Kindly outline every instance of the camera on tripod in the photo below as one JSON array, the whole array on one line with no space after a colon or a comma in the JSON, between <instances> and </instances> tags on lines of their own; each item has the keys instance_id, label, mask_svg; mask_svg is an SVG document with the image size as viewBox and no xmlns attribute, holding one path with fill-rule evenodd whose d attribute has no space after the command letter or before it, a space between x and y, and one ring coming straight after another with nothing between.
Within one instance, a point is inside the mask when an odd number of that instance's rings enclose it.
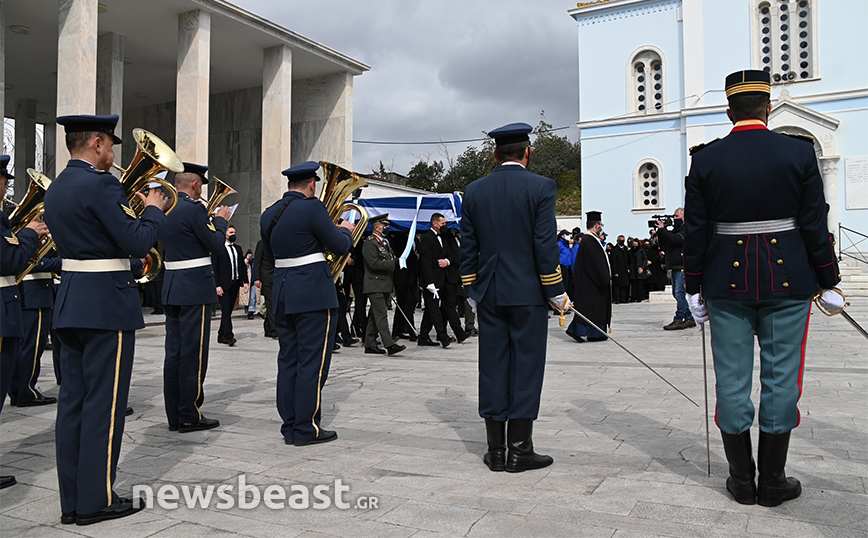
<instances>
[{"instance_id":1,"label":"camera on tripod","mask_svg":"<svg viewBox=\"0 0 868 538\"><path fill-rule=\"evenodd\" d=\"M674 215L654 215L651 217L655 220L648 220L648 227L653 229L657 229L657 222L662 221L665 227L669 227L673 226L674 222Z\"/></svg>"}]
</instances>

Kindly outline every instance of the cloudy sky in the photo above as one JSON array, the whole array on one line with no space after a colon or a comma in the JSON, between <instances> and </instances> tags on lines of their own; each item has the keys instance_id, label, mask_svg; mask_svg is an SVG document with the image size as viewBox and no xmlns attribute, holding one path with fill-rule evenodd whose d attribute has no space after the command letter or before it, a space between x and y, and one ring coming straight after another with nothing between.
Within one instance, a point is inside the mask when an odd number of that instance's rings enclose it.
<instances>
[{"instance_id":1,"label":"cloudy sky","mask_svg":"<svg viewBox=\"0 0 868 538\"><path fill-rule=\"evenodd\" d=\"M577 28L567 11L576 6L576 1L550 0L369 0L365 1L333 0L318 2L262 0L233 0L233 3L369 65L373 69L354 79L354 140L399 142L477 139L483 136L483 132L519 120L535 126L544 110L546 121L556 127L572 126L558 133L576 141L577 97ZM387 168L405 175L418 160L447 160L441 145L378 145L354 143L354 170L369 173L382 161ZM451 159L465 150L467 143L446 145Z\"/></svg>"}]
</instances>

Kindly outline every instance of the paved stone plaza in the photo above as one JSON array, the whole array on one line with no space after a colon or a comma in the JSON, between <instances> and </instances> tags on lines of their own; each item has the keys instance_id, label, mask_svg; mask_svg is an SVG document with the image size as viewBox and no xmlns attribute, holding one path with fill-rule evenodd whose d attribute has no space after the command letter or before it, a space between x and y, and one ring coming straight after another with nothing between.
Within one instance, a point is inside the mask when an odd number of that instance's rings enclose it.
<instances>
[{"instance_id":1,"label":"paved stone plaza","mask_svg":"<svg viewBox=\"0 0 868 538\"><path fill-rule=\"evenodd\" d=\"M790 536L865 537L868 527L868 342L839 317L812 316L801 404L802 425L793 432L788 471L803 482L803 496L774 508L738 505L723 490L727 467L712 416L711 477L707 477L700 332L693 330L666 333L660 328L671 319L673 304L615 305L612 334L698 403L694 406L611 342L575 344L551 317L547 368L540 419L535 423L536 450L554 456L553 467L519 474L492 473L482 464L486 433L477 412L476 339L444 349L409 345L407 351L396 357L366 355L359 346L335 353L328 383L323 392L323 425L340 433L337 442L304 447L285 446L274 402L277 341L262 338L261 320L235 319L237 347L216 344L217 319L213 324L204 414L222 421L219 429L183 434L168 432L161 393L164 328L156 322L138 333L130 401L136 412L127 422L115 491L128 496L134 485L227 486L234 497L241 477L264 493L268 485L329 485L332 495L336 478L349 487L350 509L237 508L221 509L216 494L207 508L152 508L127 518L86 527L61 526L54 456L54 407L4 408L0 427L3 474L15 474L20 484L0 493L0 528L4 536L41 537L82 535L111 537L282 536L415 536L603 536ZM857 297L849 313L868 326L868 300ZM57 396L46 355L40 387L47 395ZM357 498L377 497L377 508L356 508Z\"/></svg>"}]
</instances>

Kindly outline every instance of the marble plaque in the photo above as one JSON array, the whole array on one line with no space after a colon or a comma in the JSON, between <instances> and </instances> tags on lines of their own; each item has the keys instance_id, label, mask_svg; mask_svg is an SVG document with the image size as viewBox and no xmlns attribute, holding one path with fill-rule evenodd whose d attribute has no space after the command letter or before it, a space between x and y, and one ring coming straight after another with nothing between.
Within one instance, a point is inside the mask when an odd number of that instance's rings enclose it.
<instances>
[{"instance_id":1,"label":"marble plaque","mask_svg":"<svg viewBox=\"0 0 868 538\"><path fill-rule=\"evenodd\" d=\"M868 156L855 156L846 158L846 188L845 192L846 204L846 209L868 209Z\"/></svg>"}]
</instances>

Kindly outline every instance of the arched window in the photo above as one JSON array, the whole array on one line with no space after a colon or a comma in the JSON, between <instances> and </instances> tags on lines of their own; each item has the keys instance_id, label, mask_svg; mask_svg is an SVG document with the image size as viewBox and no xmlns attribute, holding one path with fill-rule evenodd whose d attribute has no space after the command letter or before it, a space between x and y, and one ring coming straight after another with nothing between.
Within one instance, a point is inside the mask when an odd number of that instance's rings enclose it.
<instances>
[{"instance_id":1,"label":"arched window","mask_svg":"<svg viewBox=\"0 0 868 538\"><path fill-rule=\"evenodd\" d=\"M641 113L665 112L665 90L664 86L665 80L663 62L659 53L648 49L640 51L633 55L630 64L630 78L628 82L631 86L631 97L630 110Z\"/></svg>"},{"instance_id":2,"label":"arched window","mask_svg":"<svg viewBox=\"0 0 868 538\"><path fill-rule=\"evenodd\" d=\"M663 207L662 198L662 178L660 172L660 164L656 161L651 159L647 159L640 162L636 168L634 174L634 210L651 210Z\"/></svg>"},{"instance_id":3,"label":"arched window","mask_svg":"<svg viewBox=\"0 0 868 538\"><path fill-rule=\"evenodd\" d=\"M758 50L759 68L771 74L772 84L780 84L811 79L815 77L813 4L815 0L760 0L756 6L756 15L758 26L756 48Z\"/></svg>"}]
</instances>

